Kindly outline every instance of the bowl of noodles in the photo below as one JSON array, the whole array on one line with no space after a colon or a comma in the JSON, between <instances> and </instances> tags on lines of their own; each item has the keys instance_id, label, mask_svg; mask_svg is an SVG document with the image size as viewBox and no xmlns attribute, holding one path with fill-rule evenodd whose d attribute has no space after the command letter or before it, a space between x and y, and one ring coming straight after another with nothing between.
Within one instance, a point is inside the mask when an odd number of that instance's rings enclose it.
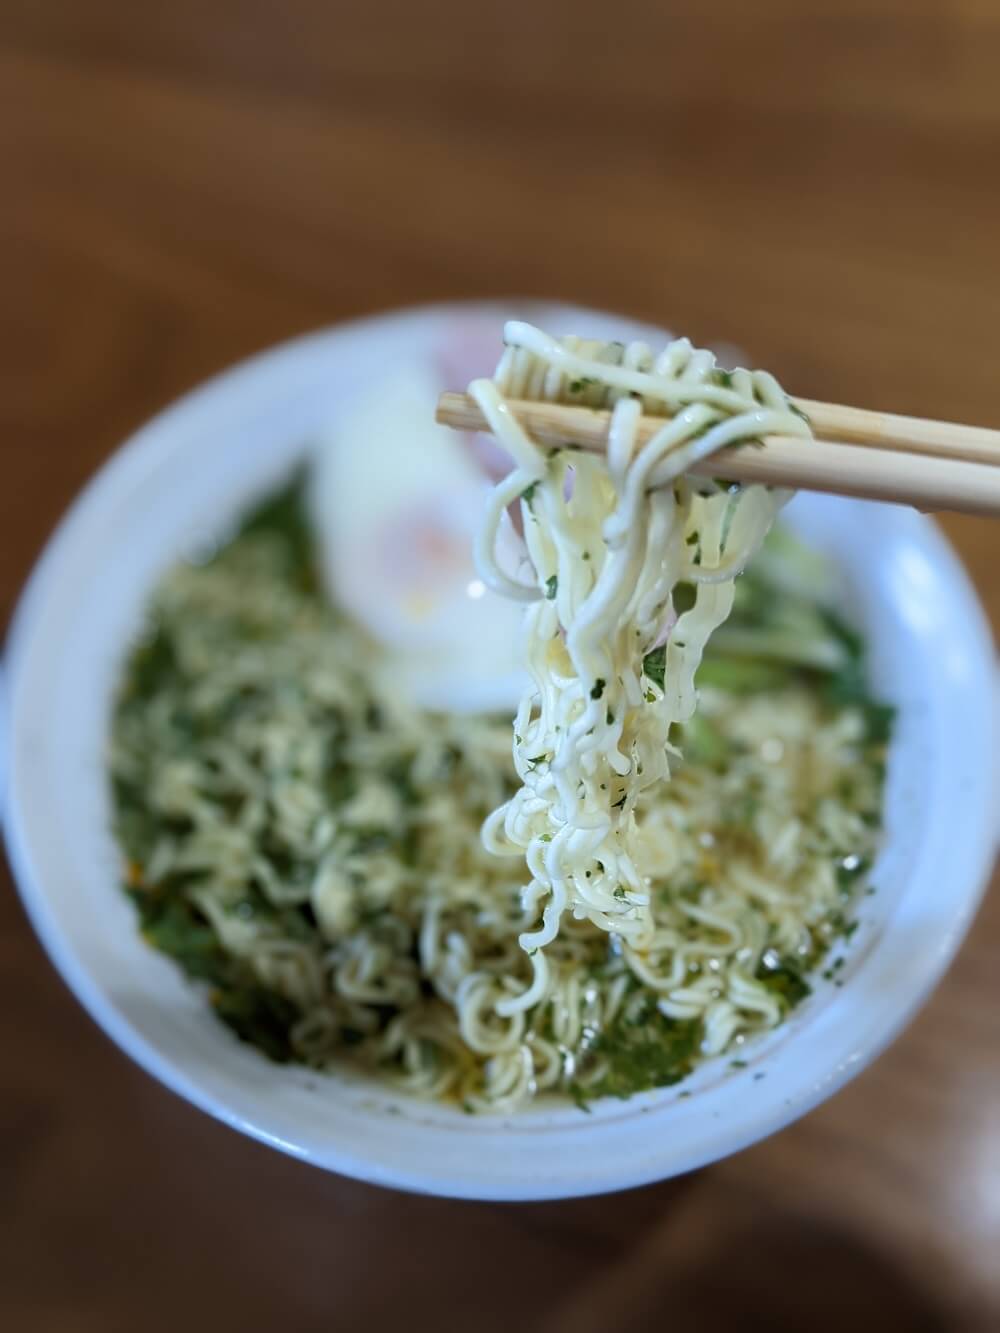
<instances>
[{"instance_id":1,"label":"bowl of noodles","mask_svg":"<svg viewBox=\"0 0 1000 1333\"><path fill-rule=\"evenodd\" d=\"M969 926L995 854L997 721L994 647L966 574L931 520L903 508L690 480L690 460L758 431L808 432L772 378L728 369L684 342L653 352L642 332L604 315L528 304L425 307L342 326L280 347L220 376L155 419L109 461L65 517L34 572L14 620L5 667L6 838L23 900L49 955L85 1007L129 1055L167 1086L233 1127L316 1165L378 1183L460 1197L534 1200L615 1190L689 1171L777 1131L839 1088L891 1042L938 982ZM503 396L544 396L611 410L615 425L608 460L555 455L504 431ZM515 313L498 373L473 385L504 449L432 427L435 392L490 373L505 318ZM665 437L648 453L631 436L639 410L663 414Z\"/></svg>"}]
</instances>

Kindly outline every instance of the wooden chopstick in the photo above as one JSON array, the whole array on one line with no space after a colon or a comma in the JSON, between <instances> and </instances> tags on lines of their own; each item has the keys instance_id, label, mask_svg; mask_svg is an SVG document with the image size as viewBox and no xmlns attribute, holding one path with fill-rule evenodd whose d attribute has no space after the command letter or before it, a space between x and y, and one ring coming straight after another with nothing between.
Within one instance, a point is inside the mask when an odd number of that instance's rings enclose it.
<instances>
[{"instance_id":1,"label":"wooden chopstick","mask_svg":"<svg viewBox=\"0 0 1000 1333\"><path fill-rule=\"evenodd\" d=\"M880 412L805 399L794 399L795 403L808 417L817 438L905 452L995 465L1000 464L1000 431L985 428Z\"/></svg>"},{"instance_id":2,"label":"wooden chopstick","mask_svg":"<svg viewBox=\"0 0 1000 1333\"><path fill-rule=\"evenodd\" d=\"M1000 517L1000 432L798 400L820 439L767 436L763 446L745 445L726 448L691 468L694 474L736 481L753 482L909 504L925 511L954 511ZM544 445L603 451L606 446L610 412L534 401L512 400L507 405L530 435ZM476 402L465 394L443 393L438 402L436 420L457 429L484 430L489 428ZM638 429L638 443L644 444L663 425L663 418L642 416Z\"/></svg>"}]
</instances>

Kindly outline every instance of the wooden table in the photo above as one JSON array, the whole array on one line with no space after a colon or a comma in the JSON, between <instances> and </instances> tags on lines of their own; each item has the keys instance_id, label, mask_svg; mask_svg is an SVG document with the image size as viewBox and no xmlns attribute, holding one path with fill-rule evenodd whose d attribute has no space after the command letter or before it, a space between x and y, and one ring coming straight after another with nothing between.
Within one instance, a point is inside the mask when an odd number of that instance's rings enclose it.
<instances>
[{"instance_id":1,"label":"wooden table","mask_svg":"<svg viewBox=\"0 0 1000 1333\"><path fill-rule=\"evenodd\" d=\"M359 313L429 299L533 292L668 321L699 340L728 335L805 395L1000 425L1000 8L991 0L714 0L486 4L403 0L130 4L122 0L5 0L0 18L0 376L2 611L6 612L53 522L87 476L140 420L215 369L290 334ZM396 1329L419 1315L435 1330L843 1330L845 1316L903 1331L1000 1328L1000 892L993 892L948 980L893 1050L836 1099L776 1138L687 1179L614 1197L545 1206L462 1205L394 1194L311 1171L234 1135L159 1089L101 1037L54 977L7 886L0 904L0 1323L13 1331ZM945 520L996 620L1000 615L1000 525Z\"/></svg>"}]
</instances>

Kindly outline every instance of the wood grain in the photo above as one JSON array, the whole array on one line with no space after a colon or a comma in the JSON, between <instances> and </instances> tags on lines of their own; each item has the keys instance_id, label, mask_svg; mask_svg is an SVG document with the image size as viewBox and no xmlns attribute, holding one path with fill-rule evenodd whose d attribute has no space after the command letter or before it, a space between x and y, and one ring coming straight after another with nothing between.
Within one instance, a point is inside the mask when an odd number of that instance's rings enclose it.
<instances>
[{"instance_id":1,"label":"wood grain","mask_svg":"<svg viewBox=\"0 0 1000 1333\"><path fill-rule=\"evenodd\" d=\"M222 0L136 6L118 0L5 0L0 17L0 376L1 612L6 615L48 530L84 480L136 424L197 380L276 339L353 314L428 299L524 293L566 298L668 323L699 340L729 337L808 396L927 416L999 426L1000 9L990 0L686 0L508 4ZM10 891L0 896L0 1325L22 1333L157 1330L391 1329L418 1318L437 1329L646 1330L676 1323L694 1330L843 1330L845 1318L907 1331L1000 1328L1000 895L994 888L954 969L911 1029L880 1062L837 1098L777 1137L693 1177L611 1198L540 1206L463 1205L392 1194L319 1174L236 1137L162 1091L118 1054L79 1011L44 960ZM983 519L946 520L997 624L1000 529Z\"/></svg>"}]
</instances>

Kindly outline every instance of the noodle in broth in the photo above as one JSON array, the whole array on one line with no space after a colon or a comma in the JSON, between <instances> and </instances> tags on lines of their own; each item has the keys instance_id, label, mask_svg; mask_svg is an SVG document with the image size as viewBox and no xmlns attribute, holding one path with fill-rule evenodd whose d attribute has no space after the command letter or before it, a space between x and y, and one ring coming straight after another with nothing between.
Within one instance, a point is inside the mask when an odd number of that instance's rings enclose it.
<instances>
[{"instance_id":1,"label":"noodle in broth","mask_svg":"<svg viewBox=\"0 0 1000 1333\"><path fill-rule=\"evenodd\" d=\"M770 376L717 370L709 355L677 342L655 359L646 349L554 340L516 324L495 381L472 386L516 463L495 494L479 552L484 578L525 602L531 690L517 709L512 753L509 719L425 713L402 695L378 646L322 597L300 486L272 499L208 564L177 567L155 591L147 633L132 653L115 713L110 754L118 833L145 936L207 986L219 1017L275 1059L365 1068L419 1095L454 1100L470 1111L509 1111L548 1091L585 1101L677 1082L703 1057L729 1052L778 1023L809 990L808 972L851 927L850 910L877 845L887 715L866 697L859 640L789 574L800 558L779 532L737 584L785 496L758 488L721 488L684 476L692 459L734 441L777 431L809 433ZM503 415L504 396L568 399L613 408L615 425L608 460L540 450ZM493 560L495 530L509 504L520 498L528 559L512 573ZM659 436L633 455L632 434L639 409L670 414Z\"/></svg>"}]
</instances>

